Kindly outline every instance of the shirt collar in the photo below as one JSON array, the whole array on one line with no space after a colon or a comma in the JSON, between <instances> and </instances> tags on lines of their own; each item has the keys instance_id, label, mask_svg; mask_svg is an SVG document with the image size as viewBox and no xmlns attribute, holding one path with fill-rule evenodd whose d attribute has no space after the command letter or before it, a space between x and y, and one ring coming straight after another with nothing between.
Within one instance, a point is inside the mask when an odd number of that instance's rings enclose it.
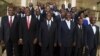
<instances>
[{"instance_id":1,"label":"shirt collar","mask_svg":"<svg viewBox=\"0 0 100 56\"><path fill-rule=\"evenodd\" d=\"M52 16L51 21L53 21L54 20Z\"/></svg>"},{"instance_id":2,"label":"shirt collar","mask_svg":"<svg viewBox=\"0 0 100 56\"><path fill-rule=\"evenodd\" d=\"M25 17L29 18L27 17L32 18L32 16L30 15Z\"/></svg>"},{"instance_id":3,"label":"shirt collar","mask_svg":"<svg viewBox=\"0 0 100 56\"><path fill-rule=\"evenodd\" d=\"M14 16L8 16L10 19L10 17L14 18L16 16L12 15Z\"/></svg>"},{"instance_id":4,"label":"shirt collar","mask_svg":"<svg viewBox=\"0 0 100 56\"><path fill-rule=\"evenodd\" d=\"M95 24L93 25L94 24L90 24L91 26L95 26Z\"/></svg>"},{"instance_id":5,"label":"shirt collar","mask_svg":"<svg viewBox=\"0 0 100 56\"><path fill-rule=\"evenodd\" d=\"M70 22L72 20L69 20L69 21L65 19L66 22Z\"/></svg>"},{"instance_id":6,"label":"shirt collar","mask_svg":"<svg viewBox=\"0 0 100 56\"><path fill-rule=\"evenodd\" d=\"M54 20L52 16L51 20L49 20L51 22ZM47 21L48 23L48 19Z\"/></svg>"}]
</instances>

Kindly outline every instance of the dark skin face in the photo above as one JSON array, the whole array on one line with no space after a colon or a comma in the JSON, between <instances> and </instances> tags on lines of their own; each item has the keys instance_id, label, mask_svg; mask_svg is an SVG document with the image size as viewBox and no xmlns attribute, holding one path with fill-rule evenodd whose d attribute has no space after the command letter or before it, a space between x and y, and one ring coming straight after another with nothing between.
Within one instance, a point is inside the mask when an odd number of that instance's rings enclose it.
<instances>
[{"instance_id":1,"label":"dark skin face","mask_svg":"<svg viewBox=\"0 0 100 56\"><path fill-rule=\"evenodd\" d=\"M47 11L45 12L49 12L51 10L49 6L47 6L45 10Z\"/></svg>"},{"instance_id":2,"label":"dark skin face","mask_svg":"<svg viewBox=\"0 0 100 56\"><path fill-rule=\"evenodd\" d=\"M66 19L69 20L71 20L71 14L69 13L66 14Z\"/></svg>"},{"instance_id":3,"label":"dark skin face","mask_svg":"<svg viewBox=\"0 0 100 56\"><path fill-rule=\"evenodd\" d=\"M47 20L51 20L52 16L52 13L51 12L47 12Z\"/></svg>"},{"instance_id":4,"label":"dark skin face","mask_svg":"<svg viewBox=\"0 0 100 56\"><path fill-rule=\"evenodd\" d=\"M12 8L8 8L8 12L9 16L13 16L14 14L14 9Z\"/></svg>"},{"instance_id":5,"label":"dark skin face","mask_svg":"<svg viewBox=\"0 0 100 56\"><path fill-rule=\"evenodd\" d=\"M65 5L63 3L61 7L63 8L61 9L65 9Z\"/></svg>"},{"instance_id":6,"label":"dark skin face","mask_svg":"<svg viewBox=\"0 0 100 56\"><path fill-rule=\"evenodd\" d=\"M35 11L36 16L37 15L40 15L40 11L38 7Z\"/></svg>"},{"instance_id":7,"label":"dark skin face","mask_svg":"<svg viewBox=\"0 0 100 56\"><path fill-rule=\"evenodd\" d=\"M66 12L65 11L61 11L61 17L64 18L66 14Z\"/></svg>"},{"instance_id":8,"label":"dark skin face","mask_svg":"<svg viewBox=\"0 0 100 56\"><path fill-rule=\"evenodd\" d=\"M96 22L96 18L94 17L90 19L90 22L93 26Z\"/></svg>"},{"instance_id":9,"label":"dark skin face","mask_svg":"<svg viewBox=\"0 0 100 56\"><path fill-rule=\"evenodd\" d=\"M29 16L30 14L30 9L29 8L25 8L25 12L26 16Z\"/></svg>"},{"instance_id":10,"label":"dark skin face","mask_svg":"<svg viewBox=\"0 0 100 56\"><path fill-rule=\"evenodd\" d=\"M17 8L16 11L16 13L20 13L21 9L19 8Z\"/></svg>"},{"instance_id":11,"label":"dark skin face","mask_svg":"<svg viewBox=\"0 0 100 56\"><path fill-rule=\"evenodd\" d=\"M71 3L69 3L68 6L68 8L71 8Z\"/></svg>"},{"instance_id":12,"label":"dark skin face","mask_svg":"<svg viewBox=\"0 0 100 56\"><path fill-rule=\"evenodd\" d=\"M80 19L78 19L78 24L81 25L83 24L83 19L78 18Z\"/></svg>"},{"instance_id":13,"label":"dark skin face","mask_svg":"<svg viewBox=\"0 0 100 56\"><path fill-rule=\"evenodd\" d=\"M33 4L31 3L29 3L29 7L33 7Z\"/></svg>"}]
</instances>

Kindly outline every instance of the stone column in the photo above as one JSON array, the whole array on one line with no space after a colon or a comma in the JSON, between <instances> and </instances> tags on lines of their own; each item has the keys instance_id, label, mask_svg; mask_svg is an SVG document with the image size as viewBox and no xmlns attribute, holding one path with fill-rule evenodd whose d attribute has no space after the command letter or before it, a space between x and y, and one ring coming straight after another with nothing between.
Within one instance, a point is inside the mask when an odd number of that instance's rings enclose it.
<instances>
[{"instance_id":1,"label":"stone column","mask_svg":"<svg viewBox=\"0 0 100 56\"><path fill-rule=\"evenodd\" d=\"M71 0L71 3L72 7L76 7L76 0Z\"/></svg>"},{"instance_id":2,"label":"stone column","mask_svg":"<svg viewBox=\"0 0 100 56\"><path fill-rule=\"evenodd\" d=\"M21 6L25 6L26 8L26 0L21 0Z\"/></svg>"}]
</instances>

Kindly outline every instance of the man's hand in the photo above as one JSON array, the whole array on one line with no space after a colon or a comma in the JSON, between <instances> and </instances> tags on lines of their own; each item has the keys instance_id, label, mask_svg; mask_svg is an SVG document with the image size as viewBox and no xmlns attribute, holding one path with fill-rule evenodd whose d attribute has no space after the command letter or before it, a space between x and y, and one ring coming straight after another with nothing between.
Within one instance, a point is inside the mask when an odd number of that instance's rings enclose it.
<instances>
[{"instance_id":1,"label":"man's hand","mask_svg":"<svg viewBox=\"0 0 100 56\"><path fill-rule=\"evenodd\" d=\"M4 41L2 39L0 43L2 47L5 47Z\"/></svg>"},{"instance_id":2,"label":"man's hand","mask_svg":"<svg viewBox=\"0 0 100 56\"><path fill-rule=\"evenodd\" d=\"M62 45L60 42L59 44L60 48Z\"/></svg>"},{"instance_id":3,"label":"man's hand","mask_svg":"<svg viewBox=\"0 0 100 56\"><path fill-rule=\"evenodd\" d=\"M75 41L73 44L74 48L76 45Z\"/></svg>"},{"instance_id":4,"label":"man's hand","mask_svg":"<svg viewBox=\"0 0 100 56\"><path fill-rule=\"evenodd\" d=\"M58 44L54 43L54 47L58 46L56 45Z\"/></svg>"},{"instance_id":5,"label":"man's hand","mask_svg":"<svg viewBox=\"0 0 100 56\"><path fill-rule=\"evenodd\" d=\"M23 39L21 38L18 40L18 44L21 45L23 44Z\"/></svg>"},{"instance_id":6,"label":"man's hand","mask_svg":"<svg viewBox=\"0 0 100 56\"><path fill-rule=\"evenodd\" d=\"M42 46L42 44L43 43L39 42L39 46Z\"/></svg>"},{"instance_id":7,"label":"man's hand","mask_svg":"<svg viewBox=\"0 0 100 56\"><path fill-rule=\"evenodd\" d=\"M37 39L36 37L33 41L33 44L36 44L37 43Z\"/></svg>"},{"instance_id":8,"label":"man's hand","mask_svg":"<svg viewBox=\"0 0 100 56\"><path fill-rule=\"evenodd\" d=\"M88 49L90 48L86 45L85 48Z\"/></svg>"}]
</instances>

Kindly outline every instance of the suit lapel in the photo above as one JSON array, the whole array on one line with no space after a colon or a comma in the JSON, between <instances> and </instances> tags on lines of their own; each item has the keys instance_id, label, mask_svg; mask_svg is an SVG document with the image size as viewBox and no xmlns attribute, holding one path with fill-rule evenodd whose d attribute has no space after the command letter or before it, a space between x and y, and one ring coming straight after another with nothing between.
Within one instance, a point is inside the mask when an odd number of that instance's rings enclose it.
<instances>
[{"instance_id":1,"label":"suit lapel","mask_svg":"<svg viewBox=\"0 0 100 56\"><path fill-rule=\"evenodd\" d=\"M50 31L53 27L54 23L54 21L51 21Z\"/></svg>"},{"instance_id":2,"label":"suit lapel","mask_svg":"<svg viewBox=\"0 0 100 56\"><path fill-rule=\"evenodd\" d=\"M7 20L6 18L8 29L10 27L9 18L7 15Z\"/></svg>"},{"instance_id":3,"label":"suit lapel","mask_svg":"<svg viewBox=\"0 0 100 56\"><path fill-rule=\"evenodd\" d=\"M12 27L16 24L17 20L17 19L15 15L13 22L12 21L12 26L10 27Z\"/></svg>"},{"instance_id":4,"label":"suit lapel","mask_svg":"<svg viewBox=\"0 0 100 56\"><path fill-rule=\"evenodd\" d=\"M27 18L25 16L23 19L24 22L23 23L28 30L27 22Z\"/></svg>"},{"instance_id":5,"label":"suit lapel","mask_svg":"<svg viewBox=\"0 0 100 56\"><path fill-rule=\"evenodd\" d=\"M69 30L71 30L67 27L69 26L67 24L65 20L64 22L64 27Z\"/></svg>"},{"instance_id":6,"label":"suit lapel","mask_svg":"<svg viewBox=\"0 0 100 56\"><path fill-rule=\"evenodd\" d=\"M96 25L96 33L95 33L96 35L98 31L99 31Z\"/></svg>"},{"instance_id":7,"label":"suit lapel","mask_svg":"<svg viewBox=\"0 0 100 56\"><path fill-rule=\"evenodd\" d=\"M31 17L29 28L30 29L33 23L33 17Z\"/></svg>"},{"instance_id":8,"label":"suit lapel","mask_svg":"<svg viewBox=\"0 0 100 56\"><path fill-rule=\"evenodd\" d=\"M46 30L47 28L48 30L48 26L46 20L44 22Z\"/></svg>"},{"instance_id":9,"label":"suit lapel","mask_svg":"<svg viewBox=\"0 0 100 56\"><path fill-rule=\"evenodd\" d=\"M94 34L93 30L91 25L89 25L90 30L91 28L92 34Z\"/></svg>"}]
</instances>

